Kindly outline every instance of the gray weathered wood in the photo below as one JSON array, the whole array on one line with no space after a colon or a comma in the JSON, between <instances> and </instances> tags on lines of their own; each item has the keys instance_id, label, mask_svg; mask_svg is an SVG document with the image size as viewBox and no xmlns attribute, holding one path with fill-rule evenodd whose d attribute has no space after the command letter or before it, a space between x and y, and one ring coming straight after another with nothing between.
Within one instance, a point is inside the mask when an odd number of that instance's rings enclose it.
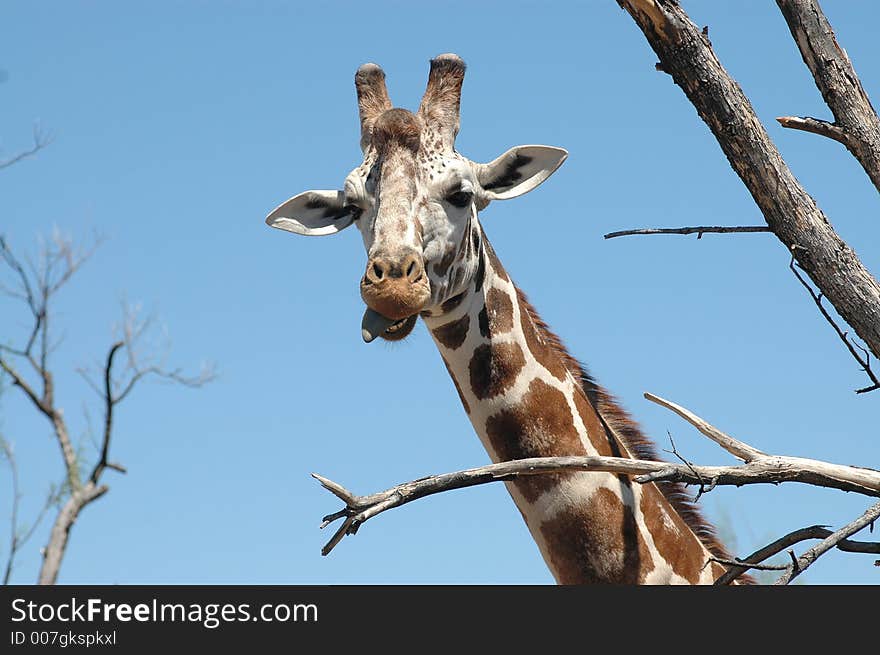
<instances>
[{"instance_id":1,"label":"gray weathered wood","mask_svg":"<svg viewBox=\"0 0 880 655\"><path fill-rule=\"evenodd\" d=\"M816 0L776 0L806 65L810 70L817 86L835 119L833 124L806 117L783 117L778 119L783 126L818 133L842 142L860 163L876 188L880 191L880 121L845 50L838 44L833 29ZM857 5L851 8L858 11Z\"/></svg>"},{"instance_id":2,"label":"gray weathered wood","mask_svg":"<svg viewBox=\"0 0 880 655\"><path fill-rule=\"evenodd\" d=\"M699 486L701 492L719 485L736 485L790 482L799 482L880 497L880 470L841 465L810 459L767 454L724 433L686 408L646 392L645 397L673 411L731 454L746 461L740 466L707 466L617 457L577 456L535 458L507 461L460 471L430 476L397 485L384 491L363 496L356 495L338 483L317 474L312 474L325 488L346 504L344 508L323 518L321 529L341 518L346 519L322 550L322 555L328 555L346 534L354 534L365 521L383 512L434 494L488 483L511 480L518 476L574 471L612 472L633 476L634 481L642 484L659 481L681 482Z\"/></svg>"},{"instance_id":3,"label":"gray weathered wood","mask_svg":"<svg viewBox=\"0 0 880 655\"><path fill-rule=\"evenodd\" d=\"M854 330L876 357L880 358L880 285L864 266L854 251L838 236L828 219L791 172L756 115L747 97L717 59L709 40L674 0L616 0L632 16L659 58L658 68L671 75L675 83L680 86L710 129L733 168L746 186L763 214L768 225L840 315Z\"/></svg>"}]
</instances>

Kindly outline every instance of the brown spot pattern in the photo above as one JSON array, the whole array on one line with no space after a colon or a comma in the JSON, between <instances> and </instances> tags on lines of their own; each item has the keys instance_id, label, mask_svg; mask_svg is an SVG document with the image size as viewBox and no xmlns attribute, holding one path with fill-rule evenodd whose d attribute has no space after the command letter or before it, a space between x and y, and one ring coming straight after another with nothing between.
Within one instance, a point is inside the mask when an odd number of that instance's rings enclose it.
<instances>
[{"instance_id":1,"label":"brown spot pattern","mask_svg":"<svg viewBox=\"0 0 880 655\"><path fill-rule=\"evenodd\" d=\"M601 455L626 456L628 451L635 457L645 459L658 459L652 444L626 412L606 390L597 384L589 374L567 351L559 339L548 327L528 302L524 294L517 288L517 295L526 341L536 358L556 376L564 372L557 361L580 382L586 397L576 390L574 398L575 405L586 426L590 440ZM706 555L703 545L715 556L729 559L730 555L718 540L712 527L702 516L682 484L658 483L653 490L655 512L668 511L677 525L677 531L667 532L660 540L669 542L661 552L673 559L676 546L681 553L676 571L686 579L697 579L699 572L695 571L694 562L699 561L703 566ZM537 344L535 334L525 328L533 326L542 339ZM740 580L745 584L753 583L752 579L745 577ZM619 436L626 449L621 446L614 435ZM492 253L486 250L491 262Z\"/></svg>"},{"instance_id":2,"label":"brown spot pattern","mask_svg":"<svg viewBox=\"0 0 880 655\"><path fill-rule=\"evenodd\" d=\"M488 337L490 333L489 330L489 324L488 313L485 305L478 314L478 323L480 334L484 337Z\"/></svg>"},{"instance_id":3,"label":"brown spot pattern","mask_svg":"<svg viewBox=\"0 0 880 655\"><path fill-rule=\"evenodd\" d=\"M478 314L478 323L480 332L483 337L505 334L513 329L513 305L508 295L497 288L491 288L486 295L486 303Z\"/></svg>"},{"instance_id":4,"label":"brown spot pattern","mask_svg":"<svg viewBox=\"0 0 880 655\"><path fill-rule=\"evenodd\" d=\"M504 392L512 386L517 376L525 364L525 357L520 347L515 343L501 343L499 344L484 344L476 347L469 364L469 369L471 389L478 399L485 400Z\"/></svg>"},{"instance_id":5,"label":"brown spot pattern","mask_svg":"<svg viewBox=\"0 0 880 655\"><path fill-rule=\"evenodd\" d=\"M549 371L555 377L561 381L565 380L568 370L562 358L559 354L543 337L533 319L533 311L530 305L520 296L520 314L522 331L528 348L537 362Z\"/></svg>"},{"instance_id":6,"label":"brown spot pattern","mask_svg":"<svg viewBox=\"0 0 880 655\"><path fill-rule=\"evenodd\" d=\"M498 289L493 287L486 293L486 307L488 311L488 326L491 334L496 335L507 333L513 329L513 305L508 294Z\"/></svg>"},{"instance_id":7,"label":"brown spot pattern","mask_svg":"<svg viewBox=\"0 0 880 655\"><path fill-rule=\"evenodd\" d=\"M585 502L568 508L542 524L540 530L546 544L552 566L561 584L636 584L644 582L646 576L654 567L650 553L639 531L631 508L624 504L616 494L607 488L600 488Z\"/></svg>"},{"instance_id":8,"label":"brown spot pattern","mask_svg":"<svg viewBox=\"0 0 880 655\"><path fill-rule=\"evenodd\" d=\"M573 398L576 409L586 429L588 438L599 456L610 456L619 457L623 455L619 446L608 433L594 409L580 389L575 389Z\"/></svg>"},{"instance_id":9,"label":"brown spot pattern","mask_svg":"<svg viewBox=\"0 0 880 655\"><path fill-rule=\"evenodd\" d=\"M469 316L466 314L458 319L445 324L432 330L432 334L447 348L454 350L460 347L466 339L469 327Z\"/></svg>"},{"instance_id":10,"label":"brown spot pattern","mask_svg":"<svg viewBox=\"0 0 880 655\"><path fill-rule=\"evenodd\" d=\"M652 536L659 555L671 566L674 572L687 580L690 584L698 584L705 558L697 538L687 527L681 517L671 508L655 484L643 485L640 507L648 530ZM664 513L671 521L664 520Z\"/></svg>"},{"instance_id":11,"label":"brown spot pattern","mask_svg":"<svg viewBox=\"0 0 880 655\"><path fill-rule=\"evenodd\" d=\"M506 408L489 417L486 424L486 434L498 459L504 461L534 457L580 455L586 454L563 393L542 381L536 378L530 384L520 403L511 408ZM514 484L528 502L533 502L545 492L552 489L566 474L555 473L521 477L515 480Z\"/></svg>"}]
</instances>

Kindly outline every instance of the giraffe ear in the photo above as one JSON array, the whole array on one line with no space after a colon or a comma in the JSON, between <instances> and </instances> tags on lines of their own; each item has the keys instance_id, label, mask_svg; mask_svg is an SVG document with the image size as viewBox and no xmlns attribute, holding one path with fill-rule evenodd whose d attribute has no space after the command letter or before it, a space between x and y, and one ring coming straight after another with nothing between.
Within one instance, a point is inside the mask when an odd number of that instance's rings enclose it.
<instances>
[{"instance_id":1,"label":"giraffe ear","mask_svg":"<svg viewBox=\"0 0 880 655\"><path fill-rule=\"evenodd\" d=\"M567 158L568 152L561 148L539 145L523 145L514 147L490 163L476 165L477 177L485 196L485 201L510 199L531 191L549 177Z\"/></svg>"},{"instance_id":2,"label":"giraffe ear","mask_svg":"<svg viewBox=\"0 0 880 655\"><path fill-rule=\"evenodd\" d=\"M344 191L318 190L320 191L306 191L286 201L273 210L266 219L266 223L272 227L307 236L322 236L336 233L351 225L358 213L358 208L345 203Z\"/></svg>"}]
</instances>

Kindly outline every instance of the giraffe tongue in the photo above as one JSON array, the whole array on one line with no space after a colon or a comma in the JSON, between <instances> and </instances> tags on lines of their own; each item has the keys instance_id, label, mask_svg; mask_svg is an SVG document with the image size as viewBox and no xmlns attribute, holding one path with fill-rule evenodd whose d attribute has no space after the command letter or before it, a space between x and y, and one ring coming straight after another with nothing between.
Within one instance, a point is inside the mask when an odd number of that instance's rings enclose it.
<instances>
[{"instance_id":1,"label":"giraffe tongue","mask_svg":"<svg viewBox=\"0 0 880 655\"><path fill-rule=\"evenodd\" d=\"M392 325L398 322L396 319L390 319L367 307L362 320L362 338L366 343L370 343Z\"/></svg>"}]
</instances>

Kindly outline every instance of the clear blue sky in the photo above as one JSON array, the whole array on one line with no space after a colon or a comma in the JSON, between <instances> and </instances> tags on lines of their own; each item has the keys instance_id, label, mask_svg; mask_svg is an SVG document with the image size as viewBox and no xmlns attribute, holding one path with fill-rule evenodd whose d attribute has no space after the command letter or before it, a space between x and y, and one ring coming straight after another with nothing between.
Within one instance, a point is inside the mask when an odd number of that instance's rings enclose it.
<instances>
[{"instance_id":1,"label":"clear blue sky","mask_svg":"<svg viewBox=\"0 0 880 655\"><path fill-rule=\"evenodd\" d=\"M111 493L86 509L75 527L59 580L64 583L545 583L552 580L503 486L491 485L427 499L376 518L322 559L320 517L340 507L308 474L317 471L365 494L406 480L488 462L423 324L403 345L361 342L358 282L366 256L356 231L325 239L303 239L267 228L262 219L279 202L305 189L336 188L360 158L353 73L366 60L383 65L395 104L414 109L422 95L431 56L452 50L467 61L459 151L486 162L516 143L543 143L568 148L569 159L552 180L524 198L491 206L481 219L503 262L549 323L664 448L668 429L687 458L706 465L734 461L676 417L641 398L646 390L680 402L721 428L765 451L878 467L880 393L858 397L851 391L867 381L790 272L786 251L770 234L602 240L605 232L632 227L762 223L758 210L680 89L654 68L655 56L629 16L610 0L587 2L300 3L264 2L11 2L0 7L0 155L26 148L35 120L57 136L50 148L0 174L0 230L17 249L31 251L55 227L81 241L97 229L108 239L58 300L56 324L64 340L54 360L58 399L79 438L84 432L83 403L100 422L98 400L73 370L105 356L123 295L159 315L174 343L168 363L197 369L203 359L217 362L221 378L200 391L146 382L119 409L111 457L129 467L127 476L107 472ZM684 1L697 24L708 25L716 53L747 94L793 170L872 272L880 271L878 194L854 159L836 142L778 127L773 117L790 114L829 116L774 3ZM736 534L739 555L803 525L848 523L870 504L867 498L816 488L786 485L715 490L701 501L708 514ZM49 429L13 388L0 397L0 431L15 444L23 480L23 517L36 510L49 480L61 478L60 459ZM880 104L879 5L825 2L827 13L875 105ZM812 583L878 583L872 557L831 553L804 576ZM35 581L48 521L19 558L14 582ZM27 321L21 307L0 300L0 336L21 335ZM5 548L10 493L6 469L0 476L0 535Z\"/></svg>"}]
</instances>

